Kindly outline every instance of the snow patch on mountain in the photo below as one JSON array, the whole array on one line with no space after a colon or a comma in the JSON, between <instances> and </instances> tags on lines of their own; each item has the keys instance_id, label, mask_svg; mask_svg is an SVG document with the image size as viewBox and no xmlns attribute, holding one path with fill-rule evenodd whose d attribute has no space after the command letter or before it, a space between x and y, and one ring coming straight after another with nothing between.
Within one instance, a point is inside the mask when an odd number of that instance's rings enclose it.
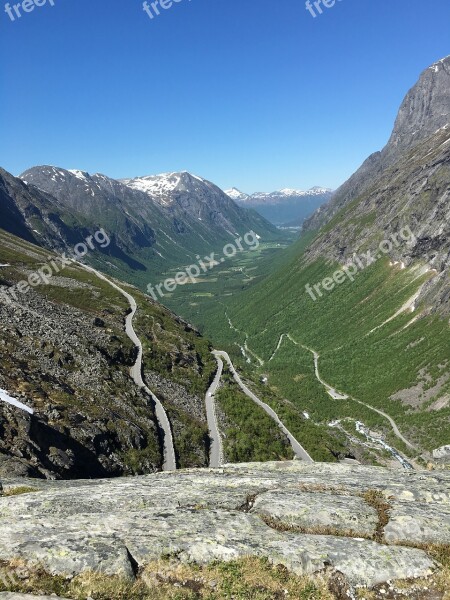
<instances>
[{"instance_id":1,"label":"snow patch on mountain","mask_svg":"<svg viewBox=\"0 0 450 600\"><path fill-rule=\"evenodd\" d=\"M225 191L228 196L237 202L252 204L265 203L277 203L281 201L296 198L309 198L317 196L329 195L332 191L331 189L318 186L316 186L307 190L300 190L289 188L284 188L280 190L272 192L257 192L251 195L245 194L235 187Z\"/></svg>"},{"instance_id":2,"label":"snow patch on mountain","mask_svg":"<svg viewBox=\"0 0 450 600\"><path fill-rule=\"evenodd\" d=\"M444 58L441 59L429 67L429 70L431 70L436 73L436 71L437 73L444 64L450 57L450 55L449 55Z\"/></svg>"},{"instance_id":3,"label":"snow patch on mountain","mask_svg":"<svg viewBox=\"0 0 450 600\"><path fill-rule=\"evenodd\" d=\"M225 192L232 200L237 201L245 201L248 197L249 199L249 195L245 193L234 187L233 188L226 190L225 191Z\"/></svg>"},{"instance_id":4,"label":"snow patch on mountain","mask_svg":"<svg viewBox=\"0 0 450 600\"><path fill-rule=\"evenodd\" d=\"M88 179L90 178L89 174L85 172L79 170L73 169L74 170L69 169L68 172L72 174L77 178L83 181L84 182Z\"/></svg>"},{"instance_id":5,"label":"snow patch on mountain","mask_svg":"<svg viewBox=\"0 0 450 600\"><path fill-rule=\"evenodd\" d=\"M181 172L173 172L122 180L123 183L130 188L143 192L150 196L164 206L170 205L173 201L173 193L179 191L188 191L200 186L208 185L208 182L199 176L191 174L186 171Z\"/></svg>"}]
</instances>

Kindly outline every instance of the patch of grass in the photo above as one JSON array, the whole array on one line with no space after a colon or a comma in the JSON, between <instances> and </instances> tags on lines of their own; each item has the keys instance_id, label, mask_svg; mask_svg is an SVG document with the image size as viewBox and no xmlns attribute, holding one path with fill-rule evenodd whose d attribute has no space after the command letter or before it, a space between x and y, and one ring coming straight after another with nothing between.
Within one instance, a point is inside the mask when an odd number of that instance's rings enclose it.
<instances>
[{"instance_id":1,"label":"patch of grass","mask_svg":"<svg viewBox=\"0 0 450 600\"><path fill-rule=\"evenodd\" d=\"M187 565L170 558L150 563L140 574L135 582L100 574L86 573L69 580L62 577L53 577L42 571L29 572L23 565L13 565L6 572L6 565L0 566L0 591L10 591L40 594L56 594L74 600L84 600L88 597L97 600L228 600L281 600L287 597L298 600L334 600L328 589L327 577L321 574L301 577L290 573L283 565L271 565L268 560L255 558L246 558L225 563L219 562L205 566Z\"/></svg>"},{"instance_id":2,"label":"patch of grass","mask_svg":"<svg viewBox=\"0 0 450 600\"><path fill-rule=\"evenodd\" d=\"M47 595L55 594L73 600L85 600L89 597L95 600L231 600L283 600L288 597L294 600L336 600L336 596L331 592L333 576L330 572L323 572L308 576L297 576L282 565L273 565L266 559L250 557L228 562L217 562L202 566L181 563L176 558L169 557L150 563L138 573L137 580L131 581L119 577L89 572L70 578L49 575L46 571L29 569L23 562L0 563L0 591ZM449 546L429 546L429 552L439 556L446 567L425 579L392 581L392 586L402 594L394 597L420 599L420 590L439 590L443 595L437 596L443 600L449 600L450 581ZM361 587L357 592L357 598L369 600L381 597L376 591Z\"/></svg>"},{"instance_id":3,"label":"patch of grass","mask_svg":"<svg viewBox=\"0 0 450 600\"><path fill-rule=\"evenodd\" d=\"M298 533L308 535L321 535L338 537L357 538L362 538L369 539L369 535L352 530L343 530L333 526L304 526L287 523L277 518L265 515L261 515L261 518L266 525L280 532L285 532Z\"/></svg>"},{"instance_id":4,"label":"patch of grass","mask_svg":"<svg viewBox=\"0 0 450 600\"><path fill-rule=\"evenodd\" d=\"M8 497L38 492L41 491L36 488L31 487L27 486L20 486L11 488L8 489L3 491L0 495L2 497Z\"/></svg>"},{"instance_id":5,"label":"patch of grass","mask_svg":"<svg viewBox=\"0 0 450 600\"><path fill-rule=\"evenodd\" d=\"M367 490L362 496L366 503L373 507L376 511L378 515L378 520L376 532L374 537L375 541L382 543L384 539L384 532L385 528L389 522L391 506L387 501L382 492L378 490Z\"/></svg>"},{"instance_id":6,"label":"patch of grass","mask_svg":"<svg viewBox=\"0 0 450 600\"><path fill-rule=\"evenodd\" d=\"M432 558L450 570L450 544L433 544L428 546L424 548ZM450 584L449 589L450 591Z\"/></svg>"}]
</instances>

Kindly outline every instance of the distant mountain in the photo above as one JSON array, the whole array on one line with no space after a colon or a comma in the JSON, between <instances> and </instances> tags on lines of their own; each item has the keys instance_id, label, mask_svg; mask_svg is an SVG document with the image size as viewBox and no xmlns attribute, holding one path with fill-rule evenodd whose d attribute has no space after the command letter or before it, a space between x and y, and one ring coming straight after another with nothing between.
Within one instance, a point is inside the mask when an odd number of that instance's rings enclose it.
<instances>
[{"instance_id":1,"label":"distant mountain","mask_svg":"<svg viewBox=\"0 0 450 600\"><path fill-rule=\"evenodd\" d=\"M297 227L318 208L329 201L332 195L332 190L317 186L305 191L286 188L272 193L259 192L251 195L246 194L235 188L226 191L225 193L239 205L246 208L252 208L269 221L276 225L291 225L293 222Z\"/></svg>"},{"instance_id":2,"label":"distant mountain","mask_svg":"<svg viewBox=\"0 0 450 600\"><path fill-rule=\"evenodd\" d=\"M250 196L248 194L244 193L237 189L237 188L234 187L230 189L225 191L226 194L235 201L238 202L243 202L247 200Z\"/></svg>"},{"instance_id":3,"label":"distant mountain","mask_svg":"<svg viewBox=\"0 0 450 600\"><path fill-rule=\"evenodd\" d=\"M95 229L104 228L111 239L111 245L103 252L106 256L88 256L97 261L97 265L137 284L146 284L169 269L194 263L197 255L217 251L237 237L253 229L262 239L273 240L280 236L276 228L255 212L238 206L214 184L186 172L143 177L119 181L100 174L91 174L77 170L68 170L52 166L39 166L25 171L18 180L5 172L0 173L4 183L1 196L0 215L4 214L10 232L49 248L67 248L81 241Z\"/></svg>"}]
</instances>

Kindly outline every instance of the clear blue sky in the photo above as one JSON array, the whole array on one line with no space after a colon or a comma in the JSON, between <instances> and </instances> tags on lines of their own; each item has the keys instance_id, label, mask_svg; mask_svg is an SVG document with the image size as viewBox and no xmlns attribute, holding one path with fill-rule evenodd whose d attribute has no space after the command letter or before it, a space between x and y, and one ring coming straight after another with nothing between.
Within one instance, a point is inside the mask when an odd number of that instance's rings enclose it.
<instances>
[{"instance_id":1,"label":"clear blue sky","mask_svg":"<svg viewBox=\"0 0 450 600\"><path fill-rule=\"evenodd\" d=\"M55 6L46 5L12 22L0 5L0 48L2 52L0 111L0 165L17 175L31 165L50 164L125 177L186 169L209 179L224 187L236 186L248 192L318 185L335 187L345 180L371 152L381 148L388 139L399 104L422 70L450 52L450 0L342 0L315 19L305 9L305 0L181 0L152 21L143 10L141 0L54 0Z\"/></svg>"}]
</instances>

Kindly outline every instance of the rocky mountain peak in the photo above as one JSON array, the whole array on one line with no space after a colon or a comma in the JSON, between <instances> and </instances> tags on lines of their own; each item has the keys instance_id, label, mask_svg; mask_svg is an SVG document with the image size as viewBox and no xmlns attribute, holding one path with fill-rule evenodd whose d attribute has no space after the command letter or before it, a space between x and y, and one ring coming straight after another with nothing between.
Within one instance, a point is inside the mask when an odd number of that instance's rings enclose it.
<instances>
[{"instance_id":1,"label":"rocky mountain peak","mask_svg":"<svg viewBox=\"0 0 450 600\"><path fill-rule=\"evenodd\" d=\"M387 174L388 170L403 161L402 169L406 171L412 164L407 165L409 151L414 148L423 153L423 158L430 157L427 153L441 145L445 151L446 135L446 128L450 123L450 56L438 61L423 71L417 82L405 96L398 113L391 136L387 144L381 151L373 153L362 165L335 193L330 203L316 211L304 224L304 230L318 230L336 216L339 211L375 186L378 180ZM434 171L430 170L430 177Z\"/></svg>"},{"instance_id":2,"label":"rocky mountain peak","mask_svg":"<svg viewBox=\"0 0 450 600\"><path fill-rule=\"evenodd\" d=\"M421 140L433 134L441 128L450 123L450 55L433 64L422 73L418 81L406 96L400 108L391 137L385 150L387 154L404 150L415 145Z\"/></svg>"},{"instance_id":3,"label":"rocky mountain peak","mask_svg":"<svg viewBox=\"0 0 450 600\"><path fill-rule=\"evenodd\" d=\"M186 171L174 172L145 176L122 180L123 183L132 189L140 191L145 193L163 204L169 204L173 202L173 194L176 192L195 192L204 187L212 187L213 184L198 176L192 174Z\"/></svg>"}]
</instances>

